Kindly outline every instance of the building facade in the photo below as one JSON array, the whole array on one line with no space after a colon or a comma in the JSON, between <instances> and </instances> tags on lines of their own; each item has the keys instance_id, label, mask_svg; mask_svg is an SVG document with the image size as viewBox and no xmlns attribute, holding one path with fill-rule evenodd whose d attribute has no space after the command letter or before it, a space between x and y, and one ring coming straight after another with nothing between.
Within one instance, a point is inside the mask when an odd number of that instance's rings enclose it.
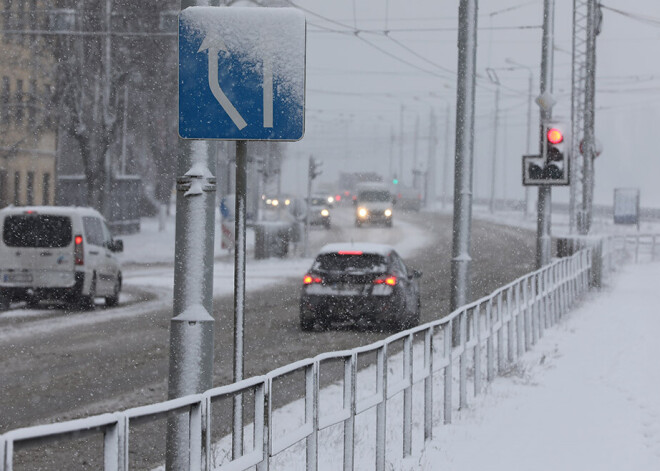
<instances>
[{"instance_id":1,"label":"building facade","mask_svg":"<svg viewBox=\"0 0 660 471\"><path fill-rule=\"evenodd\" d=\"M46 0L0 0L1 27L0 38L0 207L11 205L21 206L26 205L53 204L55 192L56 129L51 118L53 60L51 43L52 39L43 32L48 31L53 12Z\"/></svg>"}]
</instances>

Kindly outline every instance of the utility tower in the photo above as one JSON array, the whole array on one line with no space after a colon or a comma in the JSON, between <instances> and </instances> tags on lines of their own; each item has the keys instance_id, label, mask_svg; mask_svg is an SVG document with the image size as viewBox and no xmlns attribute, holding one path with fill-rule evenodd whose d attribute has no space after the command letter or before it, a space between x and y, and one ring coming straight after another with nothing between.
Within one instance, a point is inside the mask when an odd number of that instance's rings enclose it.
<instances>
[{"instance_id":1,"label":"utility tower","mask_svg":"<svg viewBox=\"0 0 660 471\"><path fill-rule=\"evenodd\" d=\"M588 234L591 223L591 211L593 200L593 185L594 181L593 162L595 155L594 116L595 74L596 64L595 57L596 35L600 32L601 14L597 0L573 0L572 88L571 105L571 175L569 218L570 233Z\"/></svg>"}]
</instances>

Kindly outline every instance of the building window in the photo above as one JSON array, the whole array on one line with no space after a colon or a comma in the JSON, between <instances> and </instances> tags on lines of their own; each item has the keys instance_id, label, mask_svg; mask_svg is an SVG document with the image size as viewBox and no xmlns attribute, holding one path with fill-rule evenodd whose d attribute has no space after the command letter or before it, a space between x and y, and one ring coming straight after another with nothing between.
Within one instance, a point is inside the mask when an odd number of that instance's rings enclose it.
<instances>
[{"instance_id":1,"label":"building window","mask_svg":"<svg viewBox=\"0 0 660 471\"><path fill-rule=\"evenodd\" d=\"M23 105L23 99L24 95L23 88L23 80L19 78L16 82L15 105L15 116L17 125L21 125L23 122L23 114L24 110Z\"/></svg>"},{"instance_id":2,"label":"building window","mask_svg":"<svg viewBox=\"0 0 660 471\"><path fill-rule=\"evenodd\" d=\"M20 173L21 172L17 171L14 174L14 194L13 203L16 207L20 205Z\"/></svg>"},{"instance_id":3,"label":"building window","mask_svg":"<svg viewBox=\"0 0 660 471\"><path fill-rule=\"evenodd\" d=\"M4 124L9 124L11 115L10 108L10 78L6 76L3 76L2 81L2 89L0 92L0 98L2 110L2 114L1 119Z\"/></svg>"},{"instance_id":4,"label":"building window","mask_svg":"<svg viewBox=\"0 0 660 471\"><path fill-rule=\"evenodd\" d=\"M8 193L7 189L8 181L7 170L0 170L0 208L7 206L8 202Z\"/></svg>"},{"instance_id":5,"label":"building window","mask_svg":"<svg viewBox=\"0 0 660 471\"><path fill-rule=\"evenodd\" d=\"M39 15L37 3L37 0L31 0L30 3L30 29L34 31L39 29L40 26L38 21Z\"/></svg>"},{"instance_id":6,"label":"building window","mask_svg":"<svg viewBox=\"0 0 660 471\"><path fill-rule=\"evenodd\" d=\"M3 30L9 30L14 29L14 23L11 17L11 12L13 0L4 0L3 4ZM7 43L12 43L14 34L8 34L6 32L4 36Z\"/></svg>"},{"instance_id":7,"label":"building window","mask_svg":"<svg viewBox=\"0 0 660 471\"><path fill-rule=\"evenodd\" d=\"M28 122L31 129L33 129L36 125L36 121L37 103L36 99L37 91L37 84L36 80L30 80L30 88L28 100Z\"/></svg>"},{"instance_id":8,"label":"building window","mask_svg":"<svg viewBox=\"0 0 660 471\"><path fill-rule=\"evenodd\" d=\"M49 205L50 187L50 173L44 173L43 175L42 186L42 204L45 205Z\"/></svg>"},{"instance_id":9,"label":"building window","mask_svg":"<svg viewBox=\"0 0 660 471\"><path fill-rule=\"evenodd\" d=\"M35 175L33 171L29 171L27 174L26 198L26 204L30 206L34 204L34 179Z\"/></svg>"},{"instance_id":10,"label":"building window","mask_svg":"<svg viewBox=\"0 0 660 471\"><path fill-rule=\"evenodd\" d=\"M27 19L28 13L27 8L27 4L24 0L18 3L17 28L19 30L23 30L27 29ZM25 44L25 34L20 33L16 35L16 41L20 44Z\"/></svg>"}]
</instances>

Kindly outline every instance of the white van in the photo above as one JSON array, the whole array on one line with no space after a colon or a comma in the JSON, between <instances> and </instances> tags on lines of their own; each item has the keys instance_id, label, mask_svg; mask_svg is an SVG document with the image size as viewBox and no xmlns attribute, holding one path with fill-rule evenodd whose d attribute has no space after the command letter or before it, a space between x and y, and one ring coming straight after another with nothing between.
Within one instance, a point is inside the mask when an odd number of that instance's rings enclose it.
<instances>
[{"instance_id":1,"label":"white van","mask_svg":"<svg viewBox=\"0 0 660 471\"><path fill-rule=\"evenodd\" d=\"M382 224L388 227L392 227L394 198L388 187L384 183L370 182L359 183L355 200L356 208L356 214L355 225L360 228L364 223L376 224Z\"/></svg>"},{"instance_id":2,"label":"white van","mask_svg":"<svg viewBox=\"0 0 660 471\"><path fill-rule=\"evenodd\" d=\"M113 239L105 221L99 212L91 208L81 207L32 206L28 207L10 207L0 210L0 309L5 308L13 301L25 301L31 306L42 300L51 299L62 300L86 308L93 308L95 297L104 297L106 306L117 306L122 283L120 264L116 253L123 251L123 241Z\"/></svg>"}]
</instances>

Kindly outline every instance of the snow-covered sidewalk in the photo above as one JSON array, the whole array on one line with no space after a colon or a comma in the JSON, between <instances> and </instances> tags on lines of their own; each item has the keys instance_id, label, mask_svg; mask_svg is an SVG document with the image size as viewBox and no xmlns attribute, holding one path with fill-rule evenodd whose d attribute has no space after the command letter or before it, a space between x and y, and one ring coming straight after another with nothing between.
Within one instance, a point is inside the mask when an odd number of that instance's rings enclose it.
<instances>
[{"instance_id":1,"label":"snow-covered sidewalk","mask_svg":"<svg viewBox=\"0 0 660 471\"><path fill-rule=\"evenodd\" d=\"M659 470L660 466L660 345L657 338L660 328L660 263L640 265L625 265L612 278L610 284L599 293L592 293L581 307L571 312L556 327L549 329L533 350L524 356L518 368L510 376L496 378L483 396L471 401L469 408L456 414L452 425L435 427L433 440L422 455L405 460L404 470L546 470L550 471L591 470Z\"/></svg>"}]
</instances>

